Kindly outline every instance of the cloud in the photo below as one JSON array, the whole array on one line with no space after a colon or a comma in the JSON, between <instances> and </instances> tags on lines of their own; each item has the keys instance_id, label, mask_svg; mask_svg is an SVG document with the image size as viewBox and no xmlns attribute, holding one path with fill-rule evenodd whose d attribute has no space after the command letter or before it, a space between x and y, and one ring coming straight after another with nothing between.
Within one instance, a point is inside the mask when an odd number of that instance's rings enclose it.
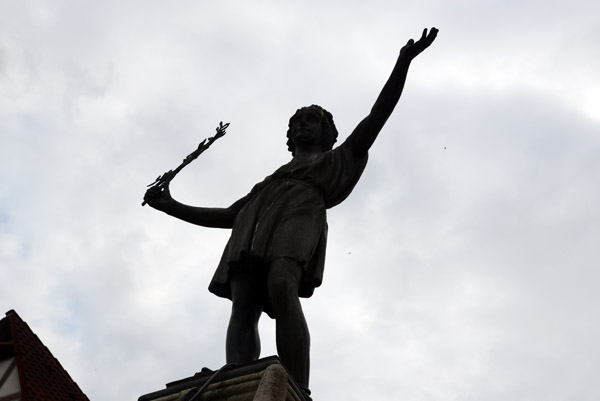
<instances>
[{"instance_id":1,"label":"cloud","mask_svg":"<svg viewBox=\"0 0 600 401\"><path fill-rule=\"evenodd\" d=\"M407 4L305 2L301 6L264 1L245 4L181 2L176 4L131 1L79 6L67 2L2 4L0 22L0 271L0 304L18 311L92 399L134 398L202 369L222 366L229 304L205 291L229 232L190 226L140 205L146 183L177 164L222 120L232 123L228 134L179 175L171 187L177 199L193 205L228 206L288 159L284 135L289 117L300 105L318 103L332 111L342 140L368 112L405 41L430 23L442 29L433 47L413 63L402 100L372 149L367 170L350 198L329 212L329 243L324 285L304 304L312 334L312 387L317 398L372 399L596 399L599 391L591 372L598 371L598 326L595 317L599 225L597 77L598 52L594 44L596 4L585 2L544 5L508 3ZM275 353L273 321L262 320L263 355Z\"/></svg>"}]
</instances>

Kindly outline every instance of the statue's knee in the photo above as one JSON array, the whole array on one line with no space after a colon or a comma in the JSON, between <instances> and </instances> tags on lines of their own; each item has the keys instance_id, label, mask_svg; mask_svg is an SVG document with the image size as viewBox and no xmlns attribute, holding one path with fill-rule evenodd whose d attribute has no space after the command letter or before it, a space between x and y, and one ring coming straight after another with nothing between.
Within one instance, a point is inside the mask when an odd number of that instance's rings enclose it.
<instances>
[{"instance_id":1,"label":"statue's knee","mask_svg":"<svg viewBox=\"0 0 600 401\"><path fill-rule=\"evenodd\" d=\"M298 303L299 303L297 290L296 286L283 279L272 280L269 286L268 295L269 302L274 313L277 315L281 313L285 313L290 307L294 307Z\"/></svg>"},{"instance_id":2,"label":"statue's knee","mask_svg":"<svg viewBox=\"0 0 600 401\"><path fill-rule=\"evenodd\" d=\"M268 281L268 293L270 301L273 297L278 298L286 298L289 293L293 291L293 287L294 287L288 278L283 276L271 276Z\"/></svg>"},{"instance_id":3,"label":"statue's knee","mask_svg":"<svg viewBox=\"0 0 600 401\"><path fill-rule=\"evenodd\" d=\"M232 301L232 318L238 320L257 320L262 312L262 304L258 302L254 299L244 298L239 298Z\"/></svg>"}]
</instances>

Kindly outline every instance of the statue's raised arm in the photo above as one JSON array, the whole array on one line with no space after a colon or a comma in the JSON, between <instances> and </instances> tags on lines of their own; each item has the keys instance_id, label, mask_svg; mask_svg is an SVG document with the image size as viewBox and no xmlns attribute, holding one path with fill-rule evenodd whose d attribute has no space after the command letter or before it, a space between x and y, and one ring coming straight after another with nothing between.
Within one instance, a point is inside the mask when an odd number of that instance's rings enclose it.
<instances>
[{"instance_id":1,"label":"statue's raised arm","mask_svg":"<svg viewBox=\"0 0 600 401\"><path fill-rule=\"evenodd\" d=\"M402 93L410 64L413 59L431 45L437 36L438 30L432 27L429 32L425 28L420 39L416 42L411 38L403 48L402 48L395 66L389 78L377 99L368 116L362 120L347 139L344 144L350 147L357 158L362 157L366 154L372 145L394 109Z\"/></svg>"}]
</instances>

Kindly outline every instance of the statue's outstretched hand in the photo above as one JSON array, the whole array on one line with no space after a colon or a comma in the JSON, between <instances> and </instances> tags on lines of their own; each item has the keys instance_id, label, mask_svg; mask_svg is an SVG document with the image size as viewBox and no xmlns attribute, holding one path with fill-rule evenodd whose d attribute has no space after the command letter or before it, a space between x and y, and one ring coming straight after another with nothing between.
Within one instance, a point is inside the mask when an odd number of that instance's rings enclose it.
<instances>
[{"instance_id":1,"label":"statue's outstretched hand","mask_svg":"<svg viewBox=\"0 0 600 401\"><path fill-rule=\"evenodd\" d=\"M420 39L416 42L412 39L409 40L406 45L402 48L400 52L401 56L404 56L411 60L413 59L433 43L439 30L434 27L433 26L428 34L427 29L428 28L424 29L423 33Z\"/></svg>"},{"instance_id":2,"label":"statue's outstretched hand","mask_svg":"<svg viewBox=\"0 0 600 401\"><path fill-rule=\"evenodd\" d=\"M170 191L168 183L165 187L154 186L149 188L146 192L144 196L144 201L152 207L158 210L164 210L169 204L173 202Z\"/></svg>"}]
</instances>

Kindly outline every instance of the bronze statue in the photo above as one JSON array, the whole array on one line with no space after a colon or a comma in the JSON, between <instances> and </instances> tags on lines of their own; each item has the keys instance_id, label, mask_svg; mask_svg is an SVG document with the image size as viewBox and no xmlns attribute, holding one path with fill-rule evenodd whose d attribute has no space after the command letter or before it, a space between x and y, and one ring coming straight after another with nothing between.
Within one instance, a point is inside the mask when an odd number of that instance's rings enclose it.
<instances>
[{"instance_id":1,"label":"bronze statue","mask_svg":"<svg viewBox=\"0 0 600 401\"><path fill-rule=\"evenodd\" d=\"M294 158L254 187L250 193L226 208L212 208L194 207L179 203L171 197L168 186L150 188L143 198L151 207L193 224L209 227L232 228L232 234L208 289L215 294L232 300L232 311L226 338L226 359L229 364L257 360L260 353L258 322L263 311L276 320L276 342L279 356L297 382L308 391L309 377L309 332L298 297L309 297L322 282L327 234L326 210L342 202L352 191L366 166L368 151L400 98L411 61L434 41L438 31L433 27L428 34L426 28L418 41L411 40L403 47L393 70L368 116L364 118L341 145L332 150L338 134L331 113L316 105L299 109L290 119L286 142Z\"/></svg>"}]
</instances>

